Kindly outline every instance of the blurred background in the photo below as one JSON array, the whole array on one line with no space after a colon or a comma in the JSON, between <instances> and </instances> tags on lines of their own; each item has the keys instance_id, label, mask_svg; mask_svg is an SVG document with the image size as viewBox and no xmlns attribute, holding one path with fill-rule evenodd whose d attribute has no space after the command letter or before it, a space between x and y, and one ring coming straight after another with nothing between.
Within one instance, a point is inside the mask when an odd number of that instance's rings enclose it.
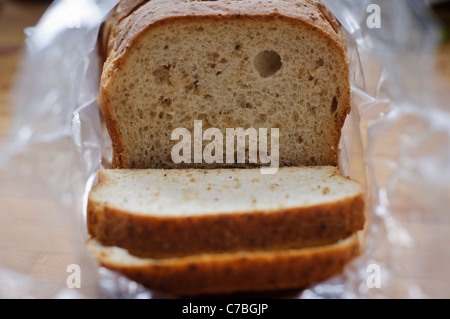
<instances>
[{"instance_id":1,"label":"blurred background","mask_svg":"<svg viewBox=\"0 0 450 319\"><path fill-rule=\"evenodd\" d=\"M450 0L428 0L428 1L432 7L433 10L439 20L443 23L444 27L444 33L443 37L445 41L450 41Z\"/></svg>"},{"instance_id":2,"label":"blurred background","mask_svg":"<svg viewBox=\"0 0 450 319\"><path fill-rule=\"evenodd\" d=\"M0 146L3 142L10 123L10 100L11 96L10 91L13 85L14 75L19 63L20 55L25 37L24 28L35 25L52 1L30 1L8 0L0 0Z\"/></svg>"}]
</instances>

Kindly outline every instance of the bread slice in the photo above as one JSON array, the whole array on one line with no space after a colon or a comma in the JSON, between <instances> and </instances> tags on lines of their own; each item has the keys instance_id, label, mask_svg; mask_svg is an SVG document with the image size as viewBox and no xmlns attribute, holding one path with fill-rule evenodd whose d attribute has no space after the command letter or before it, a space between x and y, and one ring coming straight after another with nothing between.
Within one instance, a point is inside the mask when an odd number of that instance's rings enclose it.
<instances>
[{"instance_id":1,"label":"bread slice","mask_svg":"<svg viewBox=\"0 0 450 319\"><path fill-rule=\"evenodd\" d=\"M102 266L119 272L153 290L178 296L183 296L205 294L221 294L239 292L252 292L303 288L326 279L341 272L346 264L359 253L358 236L354 235L346 239L332 245L311 248L268 251L241 252L217 254L204 254L186 257L161 259L139 258L129 254L125 249L103 246L98 240L89 240L88 248Z\"/></svg>"},{"instance_id":2,"label":"bread slice","mask_svg":"<svg viewBox=\"0 0 450 319\"><path fill-rule=\"evenodd\" d=\"M193 163L175 164L171 157L171 149L179 142L170 138L175 128L186 128L193 134L194 120L202 120L204 130L217 127L224 135L227 128L256 128L279 128L280 166L315 165L336 165L341 129L350 108L350 92L348 62L344 38L334 17L328 12L320 1L293 0L253 1L224 0L210 1L153 0L149 1L125 1L124 8L115 17L113 31L109 33L110 53L103 69L99 100L113 144L113 168L207 168L260 166L263 162L252 163L247 159L243 164L223 163Z\"/></svg>"},{"instance_id":3,"label":"bread slice","mask_svg":"<svg viewBox=\"0 0 450 319\"><path fill-rule=\"evenodd\" d=\"M362 229L364 225L364 197L359 184L341 176L336 167L288 167L280 169L276 175L261 175L259 169L175 170L104 170L99 173L99 182L89 195L87 220L89 233L105 245L125 248L136 256L158 258L180 257L195 254L261 250L272 251L283 249L295 249L334 243Z\"/></svg>"}]
</instances>

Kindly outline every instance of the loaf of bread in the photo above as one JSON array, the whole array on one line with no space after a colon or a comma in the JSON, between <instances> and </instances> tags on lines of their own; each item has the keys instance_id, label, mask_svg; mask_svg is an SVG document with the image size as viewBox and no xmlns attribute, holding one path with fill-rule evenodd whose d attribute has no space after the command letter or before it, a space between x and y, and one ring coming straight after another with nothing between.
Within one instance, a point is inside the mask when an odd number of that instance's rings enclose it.
<instances>
[{"instance_id":1,"label":"loaf of bread","mask_svg":"<svg viewBox=\"0 0 450 319\"><path fill-rule=\"evenodd\" d=\"M362 229L364 225L364 200L362 190L359 184L341 176L335 167L283 167L276 175L261 175L258 169L178 170L161 170L157 169L141 170L105 170L100 172L98 185L92 190L89 197L87 222L90 235L106 245L124 248L134 255L143 257L164 258L204 253L216 253L237 251L270 250L318 246L337 242Z\"/></svg>"},{"instance_id":2,"label":"loaf of bread","mask_svg":"<svg viewBox=\"0 0 450 319\"><path fill-rule=\"evenodd\" d=\"M227 0L205 1L169 0L135 1L123 1L106 29L104 42L109 54L102 72L99 100L113 144L113 168L207 168L260 166L262 162L252 163L247 159L244 163L189 163L175 164L170 153L177 141L171 140L171 134L175 128L186 128L192 133L195 119L203 122L203 129L217 128L225 133L226 128L279 128L280 166L315 165L336 165L342 126L350 109L350 93L348 63L344 38L334 17L328 12L320 1L298 0L247 1Z\"/></svg>"},{"instance_id":3,"label":"loaf of bread","mask_svg":"<svg viewBox=\"0 0 450 319\"><path fill-rule=\"evenodd\" d=\"M100 44L105 55L99 95L99 101L113 145L113 161L111 169L100 171L98 183L89 194L87 224L91 238L87 245L101 265L121 273L153 290L176 295L189 295L277 290L306 287L338 273L359 251L357 232L365 226L363 190L359 184L340 175L338 168L338 146L344 121L350 109L350 87L345 41L338 22L319 0L227 0L205 1L177 0L122 0L103 28ZM279 129L279 163L282 167L274 175L263 175L258 168L267 162L250 160L251 137L246 140L245 162L176 162L172 156L173 147L179 142L171 135L178 128L185 129L198 139L194 127L200 122L203 131L213 127L224 133L229 129L269 129ZM210 142L201 134L200 147ZM225 147L222 154L214 154L228 159L228 151ZM199 141L190 144L192 155ZM275 152L273 143L266 152Z\"/></svg>"}]
</instances>

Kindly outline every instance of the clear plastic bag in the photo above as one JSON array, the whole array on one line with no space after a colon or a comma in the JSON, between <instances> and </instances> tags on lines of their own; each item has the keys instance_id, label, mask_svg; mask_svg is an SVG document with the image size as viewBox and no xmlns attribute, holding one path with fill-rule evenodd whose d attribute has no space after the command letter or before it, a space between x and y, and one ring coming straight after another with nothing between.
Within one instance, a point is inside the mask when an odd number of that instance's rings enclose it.
<instances>
[{"instance_id":1,"label":"clear plastic bag","mask_svg":"<svg viewBox=\"0 0 450 319\"><path fill-rule=\"evenodd\" d=\"M423 1L384 1L324 0L326 4L341 22L347 33L351 73L353 110L345 125L341 146L341 171L366 185L368 217L370 224L364 237L364 253L348 266L343 274L302 292L297 298L363 298L450 297L448 261L450 261L450 250L446 247L450 232L450 127L449 96L437 96L434 66L434 55L438 44L439 28L428 15ZM0 152L0 282L0 297L77 298L105 297L128 298L152 298L152 293L116 274L100 268L84 249L86 237L85 216L86 198L104 157L110 154L110 142L103 128L96 100L100 67L98 63L96 43L99 27L118 0L63 0L54 2L36 27L27 30L27 47L14 96L14 121L10 136ZM81 271L81 289L77 287L73 277L75 268ZM376 28L376 5L381 11L381 28Z\"/></svg>"}]
</instances>

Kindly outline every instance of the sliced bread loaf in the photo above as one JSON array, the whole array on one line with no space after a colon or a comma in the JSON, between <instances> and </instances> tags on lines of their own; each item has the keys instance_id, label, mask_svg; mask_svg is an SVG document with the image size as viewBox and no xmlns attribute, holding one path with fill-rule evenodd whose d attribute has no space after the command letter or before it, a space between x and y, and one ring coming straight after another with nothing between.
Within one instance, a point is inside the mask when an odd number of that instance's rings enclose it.
<instances>
[{"instance_id":1,"label":"sliced bread loaf","mask_svg":"<svg viewBox=\"0 0 450 319\"><path fill-rule=\"evenodd\" d=\"M96 240L89 240L88 248L102 266L119 272L153 290L178 296L187 296L203 294L221 294L239 292L250 292L279 290L303 288L326 279L341 272L346 264L359 254L359 245L355 235L332 245L310 248L273 251L260 251L217 254L205 254L179 258L155 259L135 257L123 249L116 247L106 247Z\"/></svg>"},{"instance_id":2,"label":"sliced bread loaf","mask_svg":"<svg viewBox=\"0 0 450 319\"><path fill-rule=\"evenodd\" d=\"M105 170L100 172L98 184L89 195L87 220L89 233L105 245L122 247L139 257L164 258L194 254L260 250L273 250L319 246L336 242L362 229L364 225L364 198L359 184L341 176L335 167L290 167L280 169L276 175L261 175L258 169L178 170Z\"/></svg>"},{"instance_id":3,"label":"sliced bread loaf","mask_svg":"<svg viewBox=\"0 0 450 319\"><path fill-rule=\"evenodd\" d=\"M192 134L195 119L203 121L203 129L218 128L225 134L226 128L279 128L280 166L315 165L336 165L341 129L350 107L350 93L348 63L345 47L345 40L336 21L319 1L296 0L250 1L224 0L210 1L154 0L150 1L126 1L113 19L113 30L109 38L109 55L103 69L99 100L113 144L113 168L182 168L241 167L258 166L262 163L251 164L247 157L245 164L197 163L174 164L170 151L178 141L171 141L171 134L175 128L187 128Z\"/></svg>"}]
</instances>

